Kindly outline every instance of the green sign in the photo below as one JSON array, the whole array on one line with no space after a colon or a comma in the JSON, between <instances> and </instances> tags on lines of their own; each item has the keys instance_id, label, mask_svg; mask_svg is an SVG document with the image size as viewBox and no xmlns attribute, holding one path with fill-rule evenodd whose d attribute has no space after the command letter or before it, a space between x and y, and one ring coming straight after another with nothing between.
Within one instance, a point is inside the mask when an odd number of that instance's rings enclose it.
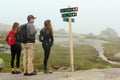
<instances>
[{"instance_id":1,"label":"green sign","mask_svg":"<svg viewBox=\"0 0 120 80\"><path fill-rule=\"evenodd\" d=\"M77 16L77 13L66 13L61 15L63 16L61 17L73 17Z\"/></svg>"},{"instance_id":2,"label":"green sign","mask_svg":"<svg viewBox=\"0 0 120 80\"><path fill-rule=\"evenodd\" d=\"M69 18L63 18L64 23L65 22L69 22ZM71 18L71 21L74 22L75 22L74 18Z\"/></svg>"},{"instance_id":3,"label":"green sign","mask_svg":"<svg viewBox=\"0 0 120 80\"><path fill-rule=\"evenodd\" d=\"M70 12L77 11L78 11L78 7L74 7L72 8L68 8L60 9L60 13Z\"/></svg>"}]
</instances>

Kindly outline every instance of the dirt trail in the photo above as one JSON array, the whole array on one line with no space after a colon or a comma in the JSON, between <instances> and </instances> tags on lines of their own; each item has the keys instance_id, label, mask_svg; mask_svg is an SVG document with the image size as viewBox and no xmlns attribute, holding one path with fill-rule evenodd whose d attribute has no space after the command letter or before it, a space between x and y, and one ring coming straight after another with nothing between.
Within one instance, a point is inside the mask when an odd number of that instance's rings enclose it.
<instances>
[{"instance_id":1,"label":"dirt trail","mask_svg":"<svg viewBox=\"0 0 120 80\"><path fill-rule=\"evenodd\" d=\"M92 42L88 42L89 45L93 47L98 51L99 55L99 57L103 59L103 60L112 64L120 64L117 62L111 61L107 59L108 58L104 55L104 51L103 44L108 43L107 41L97 40L89 40Z\"/></svg>"},{"instance_id":2,"label":"dirt trail","mask_svg":"<svg viewBox=\"0 0 120 80\"><path fill-rule=\"evenodd\" d=\"M55 72L52 74L44 74L41 72L37 74L39 75L33 76L23 76L23 74L17 75L12 75L9 73L0 73L0 80L120 80L120 69L118 68L114 68L110 69L98 69L88 70L84 70L73 72Z\"/></svg>"}]
</instances>

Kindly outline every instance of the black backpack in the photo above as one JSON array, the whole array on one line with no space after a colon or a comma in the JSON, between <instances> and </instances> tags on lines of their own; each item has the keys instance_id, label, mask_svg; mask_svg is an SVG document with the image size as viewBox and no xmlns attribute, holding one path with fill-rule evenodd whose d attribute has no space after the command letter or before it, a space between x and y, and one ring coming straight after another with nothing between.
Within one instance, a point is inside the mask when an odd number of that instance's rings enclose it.
<instances>
[{"instance_id":1,"label":"black backpack","mask_svg":"<svg viewBox=\"0 0 120 80\"><path fill-rule=\"evenodd\" d=\"M45 41L49 42L53 44L53 37L50 33L50 29L48 28L45 29L47 30L43 31L44 30L43 28L40 32L39 39L40 42L44 42ZM51 42L50 40L51 38Z\"/></svg>"},{"instance_id":2,"label":"black backpack","mask_svg":"<svg viewBox=\"0 0 120 80\"><path fill-rule=\"evenodd\" d=\"M45 32L44 34L43 29L40 30L39 41L42 42L43 42L45 38Z\"/></svg>"},{"instance_id":3,"label":"black backpack","mask_svg":"<svg viewBox=\"0 0 120 80\"><path fill-rule=\"evenodd\" d=\"M23 26L22 24L18 30L17 34L17 38L18 42L22 43L26 43L28 39L27 32L27 24L24 24Z\"/></svg>"}]
</instances>

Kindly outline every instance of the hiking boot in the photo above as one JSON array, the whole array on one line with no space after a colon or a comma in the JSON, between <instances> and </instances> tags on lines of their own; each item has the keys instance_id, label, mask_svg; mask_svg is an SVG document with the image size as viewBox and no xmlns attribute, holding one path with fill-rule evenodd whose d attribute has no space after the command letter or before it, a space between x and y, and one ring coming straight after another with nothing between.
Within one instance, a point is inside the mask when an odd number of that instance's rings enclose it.
<instances>
[{"instance_id":1,"label":"hiking boot","mask_svg":"<svg viewBox=\"0 0 120 80\"><path fill-rule=\"evenodd\" d=\"M27 76L28 74L29 73L24 73L24 76Z\"/></svg>"},{"instance_id":2,"label":"hiking boot","mask_svg":"<svg viewBox=\"0 0 120 80\"><path fill-rule=\"evenodd\" d=\"M16 74L16 72L14 71L12 71L11 74Z\"/></svg>"},{"instance_id":3,"label":"hiking boot","mask_svg":"<svg viewBox=\"0 0 120 80\"><path fill-rule=\"evenodd\" d=\"M28 76L37 75L37 72L33 72L28 74L26 75Z\"/></svg>"},{"instance_id":4,"label":"hiking boot","mask_svg":"<svg viewBox=\"0 0 120 80\"><path fill-rule=\"evenodd\" d=\"M52 74L52 72L49 72L48 68L47 70L47 65L44 65L44 73L47 74Z\"/></svg>"},{"instance_id":5,"label":"hiking boot","mask_svg":"<svg viewBox=\"0 0 120 80\"><path fill-rule=\"evenodd\" d=\"M21 72L20 71L16 71L16 74L21 74Z\"/></svg>"},{"instance_id":6,"label":"hiking boot","mask_svg":"<svg viewBox=\"0 0 120 80\"><path fill-rule=\"evenodd\" d=\"M51 74L53 73L47 70L44 70L44 74Z\"/></svg>"}]
</instances>

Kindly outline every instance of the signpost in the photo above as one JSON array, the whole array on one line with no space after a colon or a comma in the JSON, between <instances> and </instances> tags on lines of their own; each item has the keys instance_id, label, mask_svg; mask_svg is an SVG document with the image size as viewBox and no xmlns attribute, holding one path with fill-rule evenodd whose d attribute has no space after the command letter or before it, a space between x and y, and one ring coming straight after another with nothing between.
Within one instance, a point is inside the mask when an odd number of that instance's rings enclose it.
<instances>
[{"instance_id":1,"label":"signpost","mask_svg":"<svg viewBox=\"0 0 120 80\"><path fill-rule=\"evenodd\" d=\"M70 12L77 11L78 11L78 7L74 7L72 8L68 8L60 9L60 13Z\"/></svg>"},{"instance_id":2,"label":"signpost","mask_svg":"<svg viewBox=\"0 0 120 80\"><path fill-rule=\"evenodd\" d=\"M73 13L68 13L62 14L63 19L65 17L72 17L77 16L77 13L75 12Z\"/></svg>"},{"instance_id":3,"label":"signpost","mask_svg":"<svg viewBox=\"0 0 120 80\"><path fill-rule=\"evenodd\" d=\"M65 22L69 22L69 18L63 18L64 23ZM75 22L75 19L73 18L70 19L72 20L70 21Z\"/></svg>"},{"instance_id":4,"label":"signpost","mask_svg":"<svg viewBox=\"0 0 120 80\"><path fill-rule=\"evenodd\" d=\"M74 72L74 59L73 50L73 46L72 33L72 22L76 21L74 20L75 19L70 17L74 17L77 16L77 12L75 11L78 11L78 7L69 8L71 7L68 8L60 9L60 13L62 13L63 21L65 22L69 22L69 33L70 47L70 64L71 72Z\"/></svg>"}]
</instances>

